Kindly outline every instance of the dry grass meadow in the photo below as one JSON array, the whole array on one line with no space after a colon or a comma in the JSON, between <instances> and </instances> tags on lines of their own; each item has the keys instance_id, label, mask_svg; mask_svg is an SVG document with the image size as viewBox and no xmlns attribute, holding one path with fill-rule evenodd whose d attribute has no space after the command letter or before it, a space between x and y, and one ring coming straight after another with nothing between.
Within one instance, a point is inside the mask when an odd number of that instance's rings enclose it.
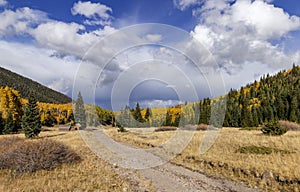
<instances>
[{"instance_id":1,"label":"dry grass meadow","mask_svg":"<svg viewBox=\"0 0 300 192\"><path fill-rule=\"evenodd\" d=\"M257 187L269 191L294 191L298 192L300 189L300 138L300 131L290 131L282 136L269 136L263 135L261 131L257 130L246 131L235 128L223 128L213 146L204 154L200 156L198 152L201 141L205 131L196 131L194 136L189 144L172 162L190 169L208 174L229 178L236 181L241 181L246 183L252 187ZM117 141L128 143L143 148L149 148L157 146L163 143L170 138L176 131L153 132L145 133L130 132L120 133L111 128L107 128L106 133ZM242 153L237 151L239 148L248 146L267 147L278 150L279 152L274 151L268 154ZM272 176L268 178L270 171Z\"/></svg>"},{"instance_id":2,"label":"dry grass meadow","mask_svg":"<svg viewBox=\"0 0 300 192\"><path fill-rule=\"evenodd\" d=\"M0 191L6 192L9 191L38 191L40 192L45 191L49 192L50 191L131 191L132 185L128 179L118 173L118 172L105 162L98 158L85 144L80 135L77 131L63 132L57 131L57 128L51 128L46 131L42 132L39 139L50 139L64 143L70 147L81 156L82 160L81 162L73 164L64 164L61 166L50 171L42 170L31 173L26 173L19 175L14 174L12 171L6 170L0 170ZM6 135L0 136L0 138L16 136L23 138L23 134L19 134L17 135Z\"/></svg>"},{"instance_id":3,"label":"dry grass meadow","mask_svg":"<svg viewBox=\"0 0 300 192\"><path fill-rule=\"evenodd\" d=\"M257 187L269 191L292 191L299 192L300 188L300 147L300 131L290 131L282 136L268 136L264 135L258 130L254 130L248 131L235 128L223 128L213 146L204 155L199 155L198 150L205 131L196 131L194 136L188 145L172 162L178 165L203 173L220 177L230 178L235 181L247 183L250 187ZM69 164L65 164L50 171L43 170L32 173L25 173L17 176L13 171L6 170L0 170L0 191L106 191L132 191L134 183L120 173L110 165L97 157L85 144L80 135L77 131L63 132L57 131L57 128L47 128L48 130L41 133L39 139L50 139L64 143L80 155L82 159L79 163ZM128 129L132 131L122 133L118 132L116 128L107 127L103 130L108 135L117 141L131 144L143 148L149 148L161 145L173 136L176 131L167 131L157 132L148 128L142 129ZM243 153L238 152L239 148L248 146L267 147L278 150L267 154ZM16 136L24 138L23 134L16 135L6 135L0 136L0 138ZM265 179L263 173L268 173L272 172L273 177Z\"/></svg>"}]
</instances>

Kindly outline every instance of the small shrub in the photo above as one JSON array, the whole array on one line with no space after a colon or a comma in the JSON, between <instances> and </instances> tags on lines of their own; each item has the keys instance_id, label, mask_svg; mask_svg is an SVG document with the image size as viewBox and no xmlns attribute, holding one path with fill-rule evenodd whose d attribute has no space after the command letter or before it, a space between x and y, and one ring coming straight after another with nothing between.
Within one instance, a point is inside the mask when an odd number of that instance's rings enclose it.
<instances>
[{"instance_id":1,"label":"small shrub","mask_svg":"<svg viewBox=\"0 0 300 192\"><path fill-rule=\"evenodd\" d=\"M235 151L237 152L247 154L263 154L280 153L287 154L291 153L290 151L278 149L276 148L267 147L261 146L263 147L257 146L246 146L245 147L241 147Z\"/></svg>"},{"instance_id":2,"label":"small shrub","mask_svg":"<svg viewBox=\"0 0 300 192\"><path fill-rule=\"evenodd\" d=\"M118 132L127 132L127 131L122 124L117 121L116 122L116 127L118 128Z\"/></svg>"},{"instance_id":3,"label":"small shrub","mask_svg":"<svg viewBox=\"0 0 300 192\"><path fill-rule=\"evenodd\" d=\"M0 143L10 143L11 147L5 151L1 151L0 156L0 169L8 169L16 171L16 173L30 172L34 172L41 169L50 170L55 168L64 163L72 163L80 161L80 156L67 146L59 142L54 141L47 139L32 141L21 139L21 140L13 138L5 138L0 141Z\"/></svg>"},{"instance_id":4,"label":"small shrub","mask_svg":"<svg viewBox=\"0 0 300 192\"><path fill-rule=\"evenodd\" d=\"M288 130L287 128L282 127L278 120L273 120L271 121L270 121L264 124L263 128L260 130L264 133L262 134L277 136L285 134Z\"/></svg>"},{"instance_id":5,"label":"small shrub","mask_svg":"<svg viewBox=\"0 0 300 192\"><path fill-rule=\"evenodd\" d=\"M184 130L188 130L193 131L195 130L200 131L213 130L217 130L217 128L211 125L203 124L202 123L198 125L187 125L179 129Z\"/></svg>"},{"instance_id":6,"label":"small shrub","mask_svg":"<svg viewBox=\"0 0 300 192\"><path fill-rule=\"evenodd\" d=\"M155 128L155 132L168 131L173 131L177 130L177 127L161 127L156 129Z\"/></svg>"},{"instance_id":7,"label":"small shrub","mask_svg":"<svg viewBox=\"0 0 300 192\"><path fill-rule=\"evenodd\" d=\"M210 127L206 124L201 124L197 125L196 131L197 130L206 130Z\"/></svg>"},{"instance_id":8,"label":"small shrub","mask_svg":"<svg viewBox=\"0 0 300 192\"><path fill-rule=\"evenodd\" d=\"M282 125L281 126L289 130L290 131L300 131L300 124L293 122L281 120L278 122Z\"/></svg>"},{"instance_id":9,"label":"small shrub","mask_svg":"<svg viewBox=\"0 0 300 192\"><path fill-rule=\"evenodd\" d=\"M127 132L127 130L122 126L118 126L118 132Z\"/></svg>"}]
</instances>

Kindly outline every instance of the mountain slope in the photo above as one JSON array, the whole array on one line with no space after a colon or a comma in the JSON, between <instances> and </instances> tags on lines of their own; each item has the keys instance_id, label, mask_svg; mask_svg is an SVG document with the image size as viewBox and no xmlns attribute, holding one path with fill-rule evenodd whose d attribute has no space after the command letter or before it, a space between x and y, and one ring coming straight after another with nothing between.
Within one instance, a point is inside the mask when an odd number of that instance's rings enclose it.
<instances>
[{"instance_id":1,"label":"mountain slope","mask_svg":"<svg viewBox=\"0 0 300 192\"><path fill-rule=\"evenodd\" d=\"M287 71L283 71L273 76L267 75L262 77L259 82L255 82L246 86L241 88L239 91L233 90L230 91L227 96L227 110L224 124L227 126L240 126L244 127L249 126L256 126L270 120L275 119L290 120L288 121L300 122L300 67L294 65L293 68Z\"/></svg>"},{"instance_id":2,"label":"mountain slope","mask_svg":"<svg viewBox=\"0 0 300 192\"><path fill-rule=\"evenodd\" d=\"M0 87L4 87L7 86L13 88L18 91L23 98L28 98L30 91L32 91L36 97L38 101L48 103L56 103L58 104L63 103L67 103L72 102L71 98L63 94L53 90L34 81L30 79L17 74L6 69L0 67Z\"/></svg>"}]
</instances>

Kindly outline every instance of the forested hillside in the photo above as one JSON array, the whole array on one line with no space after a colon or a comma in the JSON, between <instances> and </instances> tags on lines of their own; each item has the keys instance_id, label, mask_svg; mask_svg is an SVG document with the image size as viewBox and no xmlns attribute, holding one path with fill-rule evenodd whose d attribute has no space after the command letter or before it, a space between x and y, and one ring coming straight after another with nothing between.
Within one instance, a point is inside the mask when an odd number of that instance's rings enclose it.
<instances>
[{"instance_id":1,"label":"forested hillside","mask_svg":"<svg viewBox=\"0 0 300 192\"><path fill-rule=\"evenodd\" d=\"M183 126L189 124L207 124L212 123L216 126L237 127L255 127L260 125L267 121L275 119L280 120L286 120L296 122L300 122L300 67L294 65L293 68L287 71L282 71L273 76L267 75L261 77L260 81L252 83L240 88L240 90L231 89L227 95L218 98L212 99L207 98L197 102L184 105L180 105L165 109L160 109L156 108L152 109L130 109L127 107L119 113L117 115L118 119L126 126L130 127L141 126L158 126L162 125L167 126ZM226 110L224 122L222 122L222 112L225 106ZM146 117L146 111L151 111L150 116ZM138 115L136 115L141 112L143 119ZM212 110L212 106L216 110ZM141 124L137 123L138 120Z\"/></svg>"},{"instance_id":2,"label":"forested hillside","mask_svg":"<svg viewBox=\"0 0 300 192\"><path fill-rule=\"evenodd\" d=\"M46 87L32 80L5 69L0 67L0 87L4 87L7 86L12 88L16 90L20 93L21 97L24 98L28 99L29 93L32 91L36 98L39 102L52 103L60 104L73 102L71 98L63 94Z\"/></svg>"},{"instance_id":3,"label":"forested hillside","mask_svg":"<svg viewBox=\"0 0 300 192\"><path fill-rule=\"evenodd\" d=\"M18 91L7 86L3 88L0 86L0 134L16 133L21 131L21 125L22 119L28 100L21 97ZM66 124L73 125L76 123L74 117L73 108L76 103L56 104L51 103L37 102L37 106L39 110L41 124L45 126L50 126L62 124ZM109 110L103 109L97 106L85 104L84 106L85 110L86 118L86 122L87 126L109 125L113 124L114 116L113 112Z\"/></svg>"},{"instance_id":4,"label":"forested hillside","mask_svg":"<svg viewBox=\"0 0 300 192\"><path fill-rule=\"evenodd\" d=\"M272 119L287 120L295 122L300 122L300 67L295 66L290 70L280 72L274 76L266 75L261 78L259 82L255 82L246 86L241 88L239 91L233 90L230 91L227 96L227 107L224 126L231 126L235 127L239 126L243 127L252 126L256 126Z\"/></svg>"}]
</instances>

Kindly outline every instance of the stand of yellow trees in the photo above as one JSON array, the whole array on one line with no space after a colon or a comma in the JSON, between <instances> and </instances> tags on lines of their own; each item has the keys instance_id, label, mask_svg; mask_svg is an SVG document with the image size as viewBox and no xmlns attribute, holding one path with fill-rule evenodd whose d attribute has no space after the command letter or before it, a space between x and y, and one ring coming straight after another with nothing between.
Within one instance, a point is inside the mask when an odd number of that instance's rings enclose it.
<instances>
[{"instance_id":1,"label":"stand of yellow trees","mask_svg":"<svg viewBox=\"0 0 300 192\"><path fill-rule=\"evenodd\" d=\"M7 87L0 87L0 117L2 122L2 129L5 123L9 123L13 124L14 128L14 132L21 129L21 124L23 112L25 106L28 101L22 98L18 92L12 88L5 86ZM42 103L38 102L41 117L41 121L42 125L51 126L56 124L60 124L73 123L74 121L74 117L72 109L72 103L64 104L58 104ZM11 122L5 122L9 120Z\"/></svg>"}]
</instances>

